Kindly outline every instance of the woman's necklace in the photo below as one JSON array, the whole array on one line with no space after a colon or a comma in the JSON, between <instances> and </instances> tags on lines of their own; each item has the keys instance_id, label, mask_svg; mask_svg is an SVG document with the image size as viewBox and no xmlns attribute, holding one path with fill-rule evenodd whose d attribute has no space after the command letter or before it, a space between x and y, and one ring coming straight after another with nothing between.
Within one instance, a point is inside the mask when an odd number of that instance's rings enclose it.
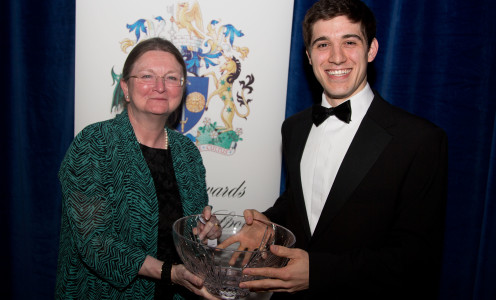
<instances>
[{"instance_id":1,"label":"woman's necklace","mask_svg":"<svg viewBox=\"0 0 496 300\"><path fill-rule=\"evenodd\" d=\"M168 148L168 134L166 129L164 128L165 145L164 149L167 150Z\"/></svg>"},{"instance_id":2,"label":"woman's necklace","mask_svg":"<svg viewBox=\"0 0 496 300\"><path fill-rule=\"evenodd\" d=\"M164 136L165 140L164 149L167 150L168 148L168 134L166 129L164 127ZM136 137L139 144L142 144L140 140Z\"/></svg>"}]
</instances>

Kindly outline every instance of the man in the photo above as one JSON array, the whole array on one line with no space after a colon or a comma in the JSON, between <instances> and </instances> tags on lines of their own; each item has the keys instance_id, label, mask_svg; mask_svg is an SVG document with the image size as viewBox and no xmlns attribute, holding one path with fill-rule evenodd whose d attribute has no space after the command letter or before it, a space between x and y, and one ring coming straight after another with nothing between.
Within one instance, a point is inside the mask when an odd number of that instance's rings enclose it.
<instances>
[{"instance_id":1,"label":"man","mask_svg":"<svg viewBox=\"0 0 496 300\"><path fill-rule=\"evenodd\" d=\"M287 171L286 190L270 209L262 214L253 210L244 211L248 223L253 218L267 218L288 228L296 235L295 249L271 246L271 252L290 259L286 267L279 269L268 268L246 269L245 274L266 276L271 278L243 283L239 286L256 291L274 291L273 298L304 299L320 299L322 294L332 299L436 299L442 249L447 173L447 141L444 131L425 120L410 114L385 102L377 92L372 91L367 81L367 66L376 56L379 46L375 34L375 19L369 8L359 0L321 0L308 10L303 23L303 29L306 52L314 73L324 90L321 102L324 108L334 107L332 113L316 106L303 111L285 120L282 126L283 153ZM324 120L320 117L330 115Z\"/></svg>"}]
</instances>

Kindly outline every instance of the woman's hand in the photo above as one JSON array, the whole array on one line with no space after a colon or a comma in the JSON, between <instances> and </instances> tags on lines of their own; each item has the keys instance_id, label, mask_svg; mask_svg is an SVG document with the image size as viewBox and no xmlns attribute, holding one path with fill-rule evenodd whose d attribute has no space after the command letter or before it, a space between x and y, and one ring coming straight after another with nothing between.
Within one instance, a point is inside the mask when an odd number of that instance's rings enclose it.
<instances>
[{"instance_id":1,"label":"woman's hand","mask_svg":"<svg viewBox=\"0 0 496 300\"><path fill-rule=\"evenodd\" d=\"M220 237L222 233L222 229L220 225L219 221L215 215L213 215L211 211L212 207L207 205L203 210L200 220L200 222L198 222L198 226L194 233L198 234L198 238L202 241L204 241L206 237L208 239L216 239Z\"/></svg>"},{"instance_id":2,"label":"woman's hand","mask_svg":"<svg viewBox=\"0 0 496 300\"><path fill-rule=\"evenodd\" d=\"M214 300L218 299L218 298L210 294L207 290L203 285L203 280L186 269L184 265L180 264L181 265L173 265L171 271L171 281L176 284L179 284L185 287L192 292L205 298L206 299Z\"/></svg>"}]
</instances>

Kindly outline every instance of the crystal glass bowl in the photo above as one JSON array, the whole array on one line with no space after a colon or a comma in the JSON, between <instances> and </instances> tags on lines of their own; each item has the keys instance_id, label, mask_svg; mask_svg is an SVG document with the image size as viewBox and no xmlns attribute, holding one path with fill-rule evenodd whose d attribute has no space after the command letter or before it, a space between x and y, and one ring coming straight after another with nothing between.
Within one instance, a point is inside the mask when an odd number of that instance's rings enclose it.
<instances>
[{"instance_id":1,"label":"crystal glass bowl","mask_svg":"<svg viewBox=\"0 0 496 300\"><path fill-rule=\"evenodd\" d=\"M249 290L239 288L239 283L243 281L257 280L262 278L242 274L243 268L276 267L282 267L286 265L288 259L276 256L269 251L270 245L279 245L287 247L294 247L295 237L293 233L287 229L274 223L256 220L250 225L245 224L244 216L224 214L216 214L222 233L219 238L199 240L198 231L199 226L204 222L200 215L187 216L177 220L173 225L173 236L176 249L186 268L204 280L204 285L210 293L224 299L237 299L249 295Z\"/></svg>"}]
</instances>

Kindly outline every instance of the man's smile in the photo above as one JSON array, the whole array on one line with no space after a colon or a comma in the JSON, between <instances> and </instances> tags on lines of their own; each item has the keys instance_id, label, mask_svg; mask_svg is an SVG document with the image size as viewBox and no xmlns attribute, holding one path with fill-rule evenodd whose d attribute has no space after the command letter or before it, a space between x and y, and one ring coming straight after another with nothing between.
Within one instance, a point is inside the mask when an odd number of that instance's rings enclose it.
<instances>
[{"instance_id":1,"label":"man's smile","mask_svg":"<svg viewBox=\"0 0 496 300\"><path fill-rule=\"evenodd\" d=\"M341 69L339 70L326 70L326 72L328 75L335 76L342 76L346 75L350 73L352 69Z\"/></svg>"}]
</instances>

